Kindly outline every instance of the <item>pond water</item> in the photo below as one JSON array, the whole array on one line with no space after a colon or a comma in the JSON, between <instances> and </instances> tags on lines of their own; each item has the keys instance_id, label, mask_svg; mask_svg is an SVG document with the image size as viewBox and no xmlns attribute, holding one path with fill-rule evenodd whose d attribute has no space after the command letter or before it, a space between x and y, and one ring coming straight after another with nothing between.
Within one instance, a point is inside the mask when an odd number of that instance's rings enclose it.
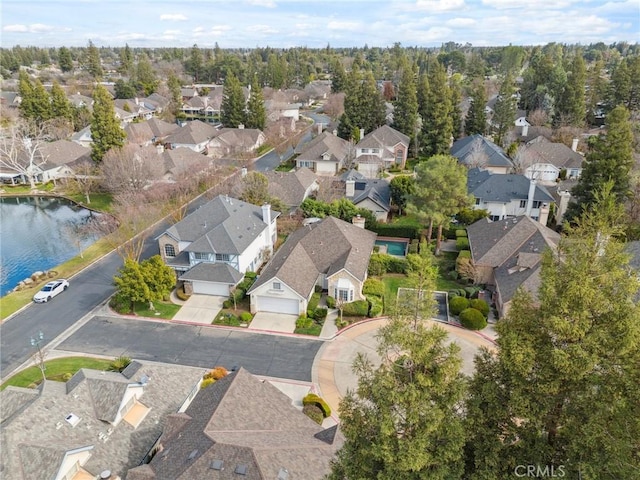
<instances>
[{"instance_id":1,"label":"pond water","mask_svg":"<svg viewBox=\"0 0 640 480\"><path fill-rule=\"evenodd\" d=\"M65 199L54 197L0 197L0 296L6 294L22 280L30 276L33 272L49 270L77 255L97 239L97 235L87 233L85 226L96 214Z\"/></svg>"}]
</instances>

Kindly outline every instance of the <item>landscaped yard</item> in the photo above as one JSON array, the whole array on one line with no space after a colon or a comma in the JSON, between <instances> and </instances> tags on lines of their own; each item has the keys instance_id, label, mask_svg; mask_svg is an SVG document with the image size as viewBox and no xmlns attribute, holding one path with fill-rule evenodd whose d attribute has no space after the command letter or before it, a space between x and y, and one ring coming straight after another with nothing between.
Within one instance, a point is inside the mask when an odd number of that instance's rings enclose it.
<instances>
[{"instance_id":1,"label":"landscaped yard","mask_svg":"<svg viewBox=\"0 0 640 480\"><path fill-rule=\"evenodd\" d=\"M154 306L155 310L150 310L148 302L136 302L134 306L134 313L140 316L170 319L177 313L181 306L168 302L154 302Z\"/></svg>"},{"instance_id":2,"label":"landscaped yard","mask_svg":"<svg viewBox=\"0 0 640 480\"><path fill-rule=\"evenodd\" d=\"M89 357L66 357L62 358L45 361L45 375L48 380L63 381L67 380L81 368L86 368L98 370L108 370L113 360L108 360ZM33 366L24 370L13 376L3 383L0 389L4 389L8 386L27 387L38 385L42 380L42 374L39 366Z\"/></svg>"},{"instance_id":3,"label":"landscaped yard","mask_svg":"<svg viewBox=\"0 0 640 480\"><path fill-rule=\"evenodd\" d=\"M93 210L99 210L97 211L107 212L111 211L112 199L112 195L105 193L94 193L89 195L91 203L86 204L86 198L84 194L79 193L77 194L68 195L68 198L72 199L77 203L87 207Z\"/></svg>"},{"instance_id":4,"label":"landscaped yard","mask_svg":"<svg viewBox=\"0 0 640 480\"><path fill-rule=\"evenodd\" d=\"M323 326L316 323L314 321L311 326L306 328L301 327L301 328L296 327L296 328L293 333L299 334L315 336L319 336L321 332Z\"/></svg>"},{"instance_id":5,"label":"landscaped yard","mask_svg":"<svg viewBox=\"0 0 640 480\"><path fill-rule=\"evenodd\" d=\"M250 312L250 299L248 296L237 302L234 309L232 304L230 308L223 308L212 322L212 324L218 325L235 326L248 326L250 323L253 317Z\"/></svg>"}]
</instances>

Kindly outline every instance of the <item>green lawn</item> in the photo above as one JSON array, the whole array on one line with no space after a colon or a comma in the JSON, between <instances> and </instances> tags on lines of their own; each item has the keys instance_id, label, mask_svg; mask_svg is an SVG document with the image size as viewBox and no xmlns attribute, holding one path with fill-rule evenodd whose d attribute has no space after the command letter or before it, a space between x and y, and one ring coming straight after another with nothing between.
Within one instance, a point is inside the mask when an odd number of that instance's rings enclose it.
<instances>
[{"instance_id":1,"label":"green lawn","mask_svg":"<svg viewBox=\"0 0 640 480\"><path fill-rule=\"evenodd\" d=\"M86 198L84 194L77 194L67 195L71 199L82 206L86 206L94 210L105 212L111 212L112 198L111 194L103 193L98 193L90 194L90 198L91 202L87 204L86 202Z\"/></svg>"},{"instance_id":2,"label":"green lawn","mask_svg":"<svg viewBox=\"0 0 640 480\"><path fill-rule=\"evenodd\" d=\"M140 316L157 318L170 319L177 313L181 306L168 302L154 302L155 310L151 310L148 303L136 302L134 306L134 312Z\"/></svg>"},{"instance_id":3,"label":"green lawn","mask_svg":"<svg viewBox=\"0 0 640 480\"><path fill-rule=\"evenodd\" d=\"M86 368L98 370L107 370L112 360L99 359L90 357L66 357L62 358L45 361L45 375L48 380L63 381L67 381L63 378L75 374L80 368ZM40 368L36 366L32 366L11 377L0 386L0 390L9 386L28 387L41 383L42 377Z\"/></svg>"},{"instance_id":4,"label":"green lawn","mask_svg":"<svg viewBox=\"0 0 640 480\"><path fill-rule=\"evenodd\" d=\"M388 313L388 309L390 309L395 303L397 296L397 292L399 287L405 287L409 286L409 280L407 276L403 274L385 274L381 279L385 286L385 293L384 297L385 313Z\"/></svg>"},{"instance_id":5,"label":"green lawn","mask_svg":"<svg viewBox=\"0 0 640 480\"><path fill-rule=\"evenodd\" d=\"M420 229L425 228L421 221L416 217L412 215L403 215L399 216L395 216L391 223L393 225L406 226L410 226L420 228Z\"/></svg>"},{"instance_id":6,"label":"green lawn","mask_svg":"<svg viewBox=\"0 0 640 480\"><path fill-rule=\"evenodd\" d=\"M32 193L32 190L29 184L24 185L17 185L13 186L9 185L2 185L2 189L5 190L4 194L9 196L14 195L28 195ZM45 184L36 184L36 190L41 191L52 192L55 187L53 182L49 182Z\"/></svg>"},{"instance_id":7,"label":"green lawn","mask_svg":"<svg viewBox=\"0 0 640 480\"><path fill-rule=\"evenodd\" d=\"M322 328L322 326L314 322L310 327L306 328L296 328L294 332L294 333L299 334L315 336L319 336L321 332Z\"/></svg>"}]
</instances>

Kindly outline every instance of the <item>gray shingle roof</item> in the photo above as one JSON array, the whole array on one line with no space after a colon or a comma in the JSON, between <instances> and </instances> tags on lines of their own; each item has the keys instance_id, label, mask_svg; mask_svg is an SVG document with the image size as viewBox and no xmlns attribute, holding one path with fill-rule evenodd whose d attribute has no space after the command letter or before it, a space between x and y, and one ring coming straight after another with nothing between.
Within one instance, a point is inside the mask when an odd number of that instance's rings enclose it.
<instances>
[{"instance_id":1,"label":"gray shingle roof","mask_svg":"<svg viewBox=\"0 0 640 480\"><path fill-rule=\"evenodd\" d=\"M267 226L262 219L262 208L236 199L220 195L190 214L167 230L168 234L179 241L191 243L185 251L234 254L240 254L254 241ZM280 212L271 211L271 219L276 218Z\"/></svg>"},{"instance_id":2,"label":"gray shingle roof","mask_svg":"<svg viewBox=\"0 0 640 480\"><path fill-rule=\"evenodd\" d=\"M572 149L561 143L550 142L542 137L544 140L531 143L526 146L525 153L529 162L536 163L548 163L560 168L582 168L583 158L579 153L573 151Z\"/></svg>"},{"instance_id":3,"label":"gray shingle roof","mask_svg":"<svg viewBox=\"0 0 640 480\"><path fill-rule=\"evenodd\" d=\"M293 406L289 398L269 383L261 381L242 368L199 392L183 416L171 420L170 431L161 438L162 451L154 457L149 466L155 473L155 480L192 479L276 479L280 469L285 468L289 473L291 478L320 479L328 472L329 462L343 441L342 435L334 430L327 433ZM242 476L234 472L241 465L247 469ZM222 470L211 468L215 460L219 466L222 461ZM152 478L131 476L136 474L137 468L130 472L131 478ZM327 441L333 434L334 442Z\"/></svg>"},{"instance_id":4,"label":"gray shingle roof","mask_svg":"<svg viewBox=\"0 0 640 480\"><path fill-rule=\"evenodd\" d=\"M475 168L468 170L467 181L468 192L476 197L486 202L502 202L507 203L513 200L527 200L531 180L523 175L517 174L492 174L488 171ZM555 201L545 186L537 184L534 193L534 200L547 203Z\"/></svg>"},{"instance_id":5,"label":"gray shingle roof","mask_svg":"<svg viewBox=\"0 0 640 480\"><path fill-rule=\"evenodd\" d=\"M188 122L185 126L180 128L166 138L164 142L173 144L196 145L212 138L216 135L216 128L198 120Z\"/></svg>"},{"instance_id":6,"label":"gray shingle roof","mask_svg":"<svg viewBox=\"0 0 640 480\"><path fill-rule=\"evenodd\" d=\"M461 163L473 166L473 157L477 147L483 152L486 160L486 166L491 167L513 167L513 164L506 154L503 149L481 135L476 134L458 140L454 142L450 150L451 155L457 158Z\"/></svg>"},{"instance_id":7,"label":"gray shingle roof","mask_svg":"<svg viewBox=\"0 0 640 480\"><path fill-rule=\"evenodd\" d=\"M299 206L305 198L305 194L310 187L317 181L317 176L312 171L304 167L292 172L287 172L269 171L265 173L269 182L268 187L270 196L278 198L288 206Z\"/></svg>"},{"instance_id":8,"label":"gray shingle roof","mask_svg":"<svg viewBox=\"0 0 640 480\"><path fill-rule=\"evenodd\" d=\"M329 161L336 162L343 162L349 153L350 147L349 142L330 133L325 131L304 146L297 159L307 161L325 161L322 154L329 153Z\"/></svg>"},{"instance_id":9,"label":"gray shingle roof","mask_svg":"<svg viewBox=\"0 0 640 480\"><path fill-rule=\"evenodd\" d=\"M46 160L46 168L51 168L63 165L73 165L81 162L90 160L91 150L72 141L66 140L59 140L57 141L44 143L41 148L40 153Z\"/></svg>"},{"instance_id":10,"label":"gray shingle roof","mask_svg":"<svg viewBox=\"0 0 640 480\"><path fill-rule=\"evenodd\" d=\"M332 274L344 268L360 281L365 279L370 256L374 246L376 234L333 217L326 217L322 221L297 230L290 235L274 256L248 293L250 293L261 285L278 278L304 298L308 298L312 291L320 273Z\"/></svg>"},{"instance_id":11,"label":"gray shingle roof","mask_svg":"<svg viewBox=\"0 0 640 480\"><path fill-rule=\"evenodd\" d=\"M383 125L373 131L368 133L360 140L356 146L358 148L379 148L392 147L400 143L408 147L409 146L410 140L408 136L394 129L387 125Z\"/></svg>"},{"instance_id":12,"label":"gray shingle roof","mask_svg":"<svg viewBox=\"0 0 640 480\"><path fill-rule=\"evenodd\" d=\"M179 278L182 280L214 282L219 283L225 283L231 285L236 285L243 279L244 275L231 266L225 263L211 263L201 262L193 267Z\"/></svg>"},{"instance_id":13,"label":"gray shingle roof","mask_svg":"<svg viewBox=\"0 0 640 480\"><path fill-rule=\"evenodd\" d=\"M165 173L169 173L175 176L186 173L199 171L201 170L210 163L210 158L200 153L194 151L189 148L180 148L176 149L166 150L162 153L162 158L164 162Z\"/></svg>"},{"instance_id":14,"label":"gray shingle roof","mask_svg":"<svg viewBox=\"0 0 640 480\"><path fill-rule=\"evenodd\" d=\"M357 205L361 202L367 199L370 199L386 211L390 210L391 195L389 182L383 179L368 179L364 181L360 180L355 182L355 195L351 199L353 203Z\"/></svg>"}]
</instances>

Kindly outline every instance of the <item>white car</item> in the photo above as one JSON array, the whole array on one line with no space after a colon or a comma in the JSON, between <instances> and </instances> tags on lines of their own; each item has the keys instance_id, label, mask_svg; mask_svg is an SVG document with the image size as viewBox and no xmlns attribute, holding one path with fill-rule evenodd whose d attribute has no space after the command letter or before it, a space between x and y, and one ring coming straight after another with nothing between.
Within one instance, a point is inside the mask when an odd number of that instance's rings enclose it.
<instances>
[{"instance_id":1,"label":"white car","mask_svg":"<svg viewBox=\"0 0 640 480\"><path fill-rule=\"evenodd\" d=\"M39 292L34 295L33 301L37 303L45 303L47 302L60 293L66 290L69 286L69 282L65 279L58 279L47 283Z\"/></svg>"}]
</instances>

